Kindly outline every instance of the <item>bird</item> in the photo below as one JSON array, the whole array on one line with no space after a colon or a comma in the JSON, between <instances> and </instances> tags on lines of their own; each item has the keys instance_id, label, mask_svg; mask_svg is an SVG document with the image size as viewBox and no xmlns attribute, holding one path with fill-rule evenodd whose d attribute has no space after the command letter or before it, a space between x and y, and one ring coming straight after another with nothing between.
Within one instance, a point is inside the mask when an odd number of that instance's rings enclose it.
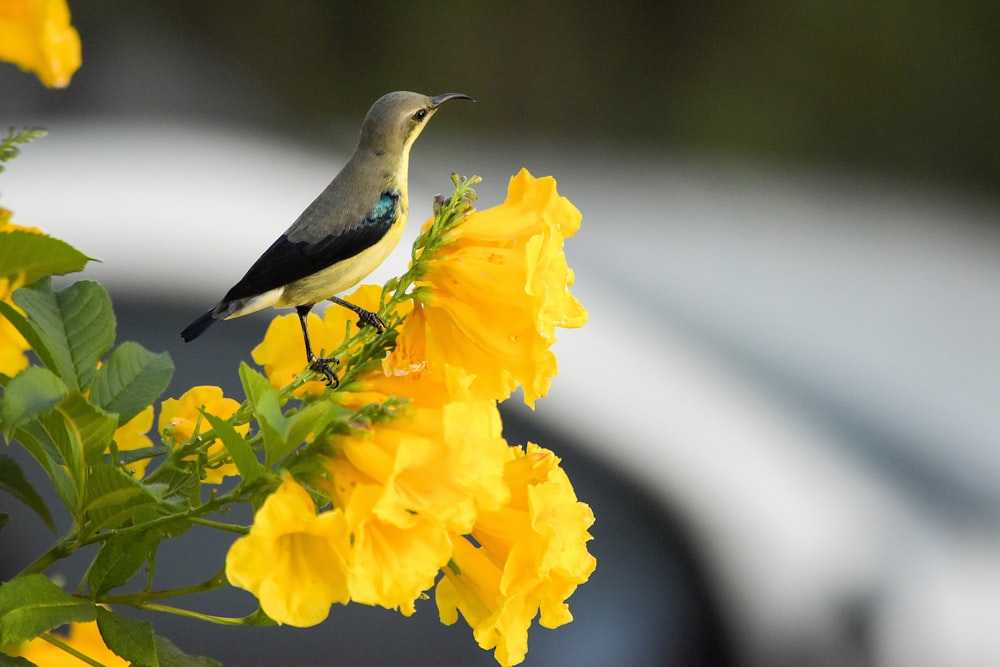
<instances>
[{"instance_id":1,"label":"bird","mask_svg":"<svg viewBox=\"0 0 1000 667\"><path fill-rule=\"evenodd\" d=\"M185 343L196 339L218 320L232 319L270 307L294 307L301 324L307 362L313 370L323 375L328 386L340 383L330 364L338 363L336 358L318 358L313 352L308 335L307 316L315 304L327 300L356 312L359 326L371 325L381 332L387 325L379 315L335 296L360 282L386 259L402 237L408 213L408 169L411 146L441 105L456 99L475 100L465 93L445 93L433 96L400 90L381 96L365 115L355 150L340 172L279 238L257 260L218 303L180 332Z\"/></svg>"}]
</instances>

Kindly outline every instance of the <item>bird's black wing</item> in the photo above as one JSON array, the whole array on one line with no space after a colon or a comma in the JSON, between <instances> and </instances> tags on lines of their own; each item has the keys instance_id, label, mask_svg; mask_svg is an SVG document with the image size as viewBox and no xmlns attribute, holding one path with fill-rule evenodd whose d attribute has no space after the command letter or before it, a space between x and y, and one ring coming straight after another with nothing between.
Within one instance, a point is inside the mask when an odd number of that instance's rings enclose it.
<instances>
[{"instance_id":1,"label":"bird's black wing","mask_svg":"<svg viewBox=\"0 0 1000 667\"><path fill-rule=\"evenodd\" d=\"M254 296L299 280L356 255L377 243L391 228L398 215L398 192L384 192L367 215L355 225L342 229L337 233L313 242L289 240L287 233L278 238L251 267L240 281L226 295L222 301L231 301Z\"/></svg>"}]
</instances>

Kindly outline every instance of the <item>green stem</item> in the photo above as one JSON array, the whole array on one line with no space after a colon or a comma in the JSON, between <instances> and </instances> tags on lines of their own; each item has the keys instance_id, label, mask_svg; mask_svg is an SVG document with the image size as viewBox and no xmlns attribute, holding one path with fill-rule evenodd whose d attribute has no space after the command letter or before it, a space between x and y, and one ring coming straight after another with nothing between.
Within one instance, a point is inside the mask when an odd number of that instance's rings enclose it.
<instances>
[{"instance_id":1,"label":"green stem","mask_svg":"<svg viewBox=\"0 0 1000 667\"><path fill-rule=\"evenodd\" d=\"M80 541L77 546L86 546L90 544L102 542L115 535L119 535L137 531L144 531L179 520L188 520L195 521L204 515L215 511L227 503L239 501L248 490L238 487L228 493L215 497L203 504L174 514L165 515L153 520L144 523L117 529L113 529L91 535Z\"/></svg>"},{"instance_id":2,"label":"green stem","mask_svg":"<svg viewBox=\"0 0 1000 667\"><path fill-rule=\"evenodd\" d=\"M231 524L211 520L200 517L191 517L189 520L193 523L223 531L244 535L249 533L249 528L241 525Z\"/></svg>"},{"instance_id":3,"label":"green stem","mask_svg":"<svg viewBox=\"0 0 1000 667\"><path fill-rule=\"evenodd\" d=\"M75 545L76 539L74 535L70 534L65 537L27 566L16 576L21 576L43 572L46 569L52 564L69 556L75 551Z\"/></svg>"},{"instance_id":4,"label":"green stem","mask_svg":"<svg viewBox=\"0 0 1000 667\"><path fill-rule=\"evenodd\" d=\"M67 643L61 640L58 636L51 633L45 633L39 636L51 644L82 661L95 667L105 667L102 663L84 654Z\"/></svg>"},{"instance_id":5,"label":"green stem","mask_svg":"<svg viewBox=\"0 0 1000 667\"><path fill-rule=\"evenodd\" d=\"M145 610L161 612L201 620L218 624L236 626L249 624L249 617L236 618L232 617L227 617L205 614L185 609L152 603L140 603L135 605L136 608Z\"/></svg>"},{"instance_id":6,"label":"green stem","mask_svg":"<svg viewBox=\"0 0 1000 667\"><path fill-rule=\"evenodd\" d=\"M206 581L188 586L156 591L149 591L127 594L107 596L101 601L110 604L123 604L139 608L150 601L200 593L218 589L228 584L224 568Z\"/></svg>"}]
</instances>

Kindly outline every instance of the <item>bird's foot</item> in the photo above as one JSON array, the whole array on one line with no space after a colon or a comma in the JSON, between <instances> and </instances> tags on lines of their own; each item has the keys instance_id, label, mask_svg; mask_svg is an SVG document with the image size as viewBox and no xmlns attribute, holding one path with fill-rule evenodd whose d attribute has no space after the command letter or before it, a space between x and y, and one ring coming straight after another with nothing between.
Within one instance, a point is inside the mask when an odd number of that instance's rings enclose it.
<instances>
[{"instance_id":1,"label":"bird's foot","mask_svg":"<svg viewBox=\"0 0 1000 667\"><path fill-rule=\"evenodd\" d=\"M359 328L360 328L366 325L376 327L377 332L381 333L387 328L387 324L381 316L374 312L363 309L359 309L358 314L359 318L357 324Z\"/></svg>"},{"instance_id":2,"label":"bird's foot","mask_svg":"<svg viewBox=\"0 0 1000 667\"><path fill-rule=\"evenodd\" d=\"M366 325L375 327L378 333L382 333L387 327L385 320L376 313L362 308L352 303L334 296L328 298L332 302L347 308L351 310L357 314L359 318L357 323L359 328Z\"/></svg>"},{"instance_id":3,"label":"bird's foot","mask_svg":"<svg viewBox=\"0 0 1000 667\"><path fill-rule=\"evenodd\" d=\"M310 369L324 376L326 385L335 389L339 387L340 382L338 377L330 365L338 363L338 359L331 357L329 358L314 358L310 363Z\"/></svg>"}]
</instances>

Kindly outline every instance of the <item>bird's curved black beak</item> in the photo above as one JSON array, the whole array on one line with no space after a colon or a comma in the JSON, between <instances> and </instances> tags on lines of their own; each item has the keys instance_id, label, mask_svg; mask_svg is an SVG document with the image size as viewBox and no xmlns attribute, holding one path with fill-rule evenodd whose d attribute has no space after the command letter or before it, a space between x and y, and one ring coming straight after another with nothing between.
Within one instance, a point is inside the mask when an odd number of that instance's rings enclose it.
<instances>
[{"instance_id":1,"label":"bird's curved black beak","mask_svg":"<svg viewBox=\"0 0 1000 667\"><path fill-rule=\"evenodd\" d=\"M465 94L459 93L445 93L431 97L431 107L435 109L439 107L446 102L456 99L463 99L475 101L475 99Z\"/></svg>"}]
</instances>

